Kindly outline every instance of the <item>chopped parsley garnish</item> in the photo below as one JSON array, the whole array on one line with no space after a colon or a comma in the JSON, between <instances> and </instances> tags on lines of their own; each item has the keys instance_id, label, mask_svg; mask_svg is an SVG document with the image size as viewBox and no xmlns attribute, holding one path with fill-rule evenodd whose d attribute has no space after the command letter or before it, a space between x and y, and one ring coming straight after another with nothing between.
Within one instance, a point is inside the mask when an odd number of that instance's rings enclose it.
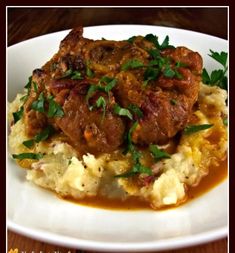
<instances>
[{"instance_id":1,"label":"chopped parsley garnish","mask_svg":"<svg viewBox=\"0 0 235 253\"><path fill-rule=\"evenodd\" d=\"M129 69L134 69L142 67L146 66L142 63L142 62L137 59L132 59L128 61L121 66L121 70L124 71L125 71Z\"/></svg>"},{"instance_id":2,"label":"chopped parsley garnish","mask_svg":"<svg viewBox=\"0 0 235 253\"><path fill-rule=\"evenodd\" d=\"M52 135L55 131L53 127L49 125L50 126L48 126L38 134L34 137L35 142L38 143L38 142L46 140L48 137Z\"/></svg>"},{"instance_id":3,"label":"chopped parsley garnish","mask_svg":"<svg viewBox=\"0 0 235 253\"><path fill-rule=\"evenodd\" d=\"M69 78L73 80L82 80L83 78L81 74L81 72L77 71L73 71L72 69L68 69L62 76L57 79L60 79Z\"/></svg>"},{"instance_id":4,"label":"chopped parsley garnish","mask_svg":"<svg viewBox=\"0 0 235 253\"><path fill-rule=\"evenodd\" d=\"M27 89L27 94L20 98L20 101L23 101L25 103L27 100L29 96L30 91L32 82L32 77L31 75L28 79L28 81L26 85L25 84L24 88Z\"/></svg>"},{"instance_id":5,"label":"chopped parsley garnish","mask_svg":"<svg viewBox=\"0 0 235 253\"><path fill-rule=\"evenodd\" d=\"M212 124L202 124L200 125L190 125L186 126L186 127L183 132L185 132L183 133L187 135L190 134L195 133L199 131L205 130L210 128L214 125Z\"/></svg>"},{"instance_id":6,"label":"chopped parsley garnish","mask_svg":"<svg viewBox=\"0 0 235 253\"><path fill-rule=\"evenodd\" d=\"M33 82L33 87L36 94L38 91L38 84L37 83L33 81L32 84Z\"/></svg>"},{"instance_id":7,"label":"chopped parsley garnish","mask_svg":"<svg viewBox=\"0 0 235 253\"><path fill-rule=\"evenodd\" d=\"M24 112L23 106L21 106L18 111L17 111L13 113L14 123L15 123L21 119L23 115L23 110Z\"/></svg>"},{"instance_id":8,"label":"chopped parsley garnish","mask_svg":"<svg viewBox=\"0 0 235 253\"><path fill-rule=\"evenodd\" d=\"M24 159L29 159L38 160L42 158L43 156L43 154L41 153L23 153L19 154L14 154L11 156L15 159L23 160Z\"/></svg>"},{"instance_id":9,"label":"chopped parsley garnish","mask_svg":"<svg viewBox=\"0 0 235 253\"><path fill-rule=\"evenodd\" d=\"M223 123L226 127L228 124L228 119L226 118L223 119Z\"/></svg>"},{"instance_id":10,"label":"chopped parsley garnish","mask_svg":"<svg viewBox=\"0 0 235 253\"><path fill-rule=\"evenodd\" d=\"M127 38L127 42L131 43L132 44L136 38L136 36L134 36L130 37L128 40Z\"/></svg>"},{"instance_id":11,"label":"chopped parsley garnish","mask_svg":"<svg viewBox=\"0 0 235 253\"><path fill-rule=\"evenodd\" d=\"M177 101L174 99L170 99L170 103L173 105L177 105Z\"/></svg>"},{"instance_id":12,"label":"chopped parsley garnish","mask_svg":"<svg viewBox=\"0 0 235 253\"><path fill-rule=\"evenodd\" d=\"M78 71L74 71L73 73L72 71L71 79L74 80L82 80L83 78L81 74L82 73Z\"/></svg>"},{"instance_id":13,"label":"chopped parsley garnish","mask_svg":"<svg viewBox=\"0 0 235 253\"><path fill-rule=\"evenodd\" d=\"M154 80L156 80L160 73L160 70L157 68L149 67L145 70L144 75L144 81L143 85L145 86L147 85L149 81Z\"/></svg>"},{"instance_id":14,"label":"chopped parsley garnish","mask_svg":"<svg viewBox=\"0 0 235 253\"><path fill-rule=\"evenodd\" d=\"M217 86L223 89L227 90L227 78L226 74L227 70L227 58L228 54L227 53L222 51L220 53L210 50L211 54L208 55L215 60L223 66L223 69L213 70L209 76L209 74L205 68L203 68L202 77L202 79L203 83L212 86Z\"/></svg>"},{"instance_id":15,"label":"chopped parsley garnish","mask_svg":"<svg viewBox=\"0 0 235 253\"><path fill-rule=\"evenodd\" d=\"M115 104L113 110L115 111L113 112L120 116L125 116L129 118L131 121L133 118L133 117L131 113L128 109L120 107L118 104Z\"/></svg>"},{"instance_id":16,"label":"chopped parsley garnish","mask_svg":"<svg viewBox=\"0 0 235 253\"><path fill-rule=\"evenodd\" d=\"M158 37L152 34L147 34L144 38L149 41L153 43L157 49L162 50L168 48L174 48L174 46L170 45L169 42L169 36L167 35L163 41L161 45L160 42L159 44Z\"/></svg>"},{"instance_id":17,"label":"chopped parsley garnish","mask_svg":"<svg viewBox=\"0 0 235 253\"><path fill-rule=\"evenodd\" d=\"M114 176L118 178L121 177L128 177L133 176L137 174L142 173L150 175L152 175L152 171L150 168L146 167L141 164L140 159L142 157L142 153L139 151L137 149L132 142L132 138L131 135L138 125L138 121L136 121L132 126L129 131L127 137L127 145L128 150L127 151L131 153L133 162L134 164L132 168L128 171L119 175Z\"/></svg>"},{"instance_id":18,"label":"chopped parsley garnish","mask_svg":"<svg viewBox=\"0 0 235 253\"><path fill-rule=\"evenodd\" d=\"M38 111L42 113L43 112L45 112L44 106L45 98L43 92L41 92L37 100L32 103L31 108L36 111Z\"/></svg>"},{"instance_id":19,"label":"chopped parsley garnish","mask_svg":"<svg viewBox=\"0 0 235 253\"><path fill-rule=\"evenodd\" d=\"M20 98L20 102L21 101L25 103L27 100L29 95L27 94L23 96Z\"/></svg>"},{"instance_id":20,"label":"chopped parsley garnish","mask_svg":"<svg viewBox=\"0 0 235 253\"><path fill-rule=\"evenodd\" d=\"M86 97L86 101L89 106L89 100L93 95L95 92L99 90L99 91L106 92L109 96L109 93L114 87L117 83L117 79L104 76L99 81L98 85L90 85L90 86L87 93ZM105 84L105 86L103 85L101 84Z\"/></svg>"},{"instance_id":21,"label":"chopped parsley garnish","mask_svg":"<svg viewBox=\"0 0 235 253\"><path fill-rule=\"evenodd\" d=\"M96 103L96 107L98 108L102 107L103 112L102 119L103 120L105 116L106 110L106 102L103 96L101 96L97 99Z\"/></svg>"},{"instance_id":22,"label":"chopped parsley garnish","mask_svg":"<svg viewBox=\"0 0 235 253\"><path fill-rule=\"evenodd\" d=\"M23 87L28 90L28 94L31 87L32 80L32 76L31 75L28 79L28 80L27 84Z\"/></svg>"},{"instance_id":23,"label":"chopped parsley garnish","mask_svg":"<svg viewBox=\"0 0 235 253\"><path fill-rule=\"evenodd\" d=\"M67 78L67 77L71 76L71 75L73 71L72 69L69 69L66 71L65 72L59 79Z\"/></svg>"},{"instance_id":24,"label":"chopped parsley garnish","mask_svg":"<svg viewBox=\"0 0 235 253\"><path fill-rule=\"evenodd\" d=\"M34 140L32 139L28 140L27 140L22 143L22 144L28 148L31 148L34 144Z\"/></svg>"},{"instance_id":25,"label":"chopped parsley garnish","mask_svg":"<svg viewBox=\"0 0 235 253\"><path fill-rule=\"evenodd\" d=\"M38 143L45 140L55 132L54 128L53 127L49 125L50 126L48 126L38 134L34 136L34 138L23 142L23 145L27 147L28 148L30 148L36 143L34 142Z\"/></svg>"},{"instance_id":26,"label":"chopped parsley garnish","mask_svg":"<svg viewBox=\"0 0 235 253\"><path fill-rule=\"evenodd\" d=\"M47 115L49 118L54 117L62 117L64 116L64 112L62 108L59 104L54 101L54 97L50 95L48 98L49 103L49 107Z\"/></svg>"},{"instance_id":27,"label":"chopped parsley garnish","mask_svg":"<svg viewBox=\"0 0 235 253\"><path fill-rule=\"evenodd\" d=\"M86 71L86 75L91 78L95 75L94 74L92 70L87 66Z\"/></svg>"},{"instance_id":28,"label":"chopped parsley garnish","mask_svg":"<svg viewBox=\"0 0 235 253\"><path fill-rule=\"evenodd\" d=\"M134 114L139 118L142 118L143 117L143 113L139 107L133 104L129 104L127 108Z\"/></svg>"},{"instance_id":29,"label":"chopped parsley garnish","mask_svg":"<svg viewBox=\"0 0 235 253\"><path fill-rule=\"evenodd\" d=\"M153 145L152 143L149 147L149 149L151 153L156 161L156 162L161 160L162 159L166 159L170 158L170 155L166 152L161 150L156 146L158 145Z\"/></svg>"},{"instance_id":30,"label":"chopped parsley garnish","mask_svg":"<svg viewBox=\"0 0 235 253\"><path fill-rule=\"evenodd\" d=\"M101 78L98 84L99 86L99 90L104 91L107 93L112 90L117 83L117 79L108 77L106 76L105 76ZM101 86L102 83L106 84L104 85L106 86Z\"/></svg>"}]
</instances>

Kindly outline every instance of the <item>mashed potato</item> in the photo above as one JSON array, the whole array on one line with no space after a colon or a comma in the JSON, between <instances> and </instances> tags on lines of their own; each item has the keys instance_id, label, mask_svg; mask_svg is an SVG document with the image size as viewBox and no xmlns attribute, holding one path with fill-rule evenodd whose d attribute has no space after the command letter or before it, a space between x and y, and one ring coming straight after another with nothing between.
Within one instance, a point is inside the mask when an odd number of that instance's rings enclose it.
<instances>
[{"instance_id":1,"label":"mashed potato","mask_svg":"<svg viewBox=\"0 0 235 253\"><path fill-rule=\"evenodd\" d=\"M217 87L212 87L201 84L199 99L199 110L194 113L199 118L198 124L204 124L209 123L214 125L209 129L188 135L182 135L180 142L177 148L177 152L172 155L170 159L166 159L156 164L161 170L161 174L151 184L140 186L134 184L127 178L117 178L113 176L122 173L130 169L130 163L128 156L118 160L113 158L108 154L104 154L98 157L91 154L84 155L80 160L72 146L71 146L55 136L48 142L40 142L35 145L32 151L46 154L41 159L36 162L28 159L17 162L23 167L29 168L26 172L26 178L39 186L53 190L62 196L71 196L78 199L88 196L95 196L100 195L110 198L117 198L125 199L131 196L137 196L149 202L155 208L160 208L169 205L176 204L182 201L186 198L186 191L187 187L194 186L198 184L203 176L207 175L209 166L216 165L226 157L227 147L227 135L226 128L223 123L222 116L227 115L227 110L225 101L227 97L227 92ZM19 120L17 123L11 126L9 138L9 149L11 154L28 152L28 149L22 144L27 138L22 120ZM9 104L9 121L12 122L12 113L18 110L21 105L20 97L23 96L19 94L13 102ZM218 142L211 140L213 135L219 136Z\"/></svg>"}]
</instances>

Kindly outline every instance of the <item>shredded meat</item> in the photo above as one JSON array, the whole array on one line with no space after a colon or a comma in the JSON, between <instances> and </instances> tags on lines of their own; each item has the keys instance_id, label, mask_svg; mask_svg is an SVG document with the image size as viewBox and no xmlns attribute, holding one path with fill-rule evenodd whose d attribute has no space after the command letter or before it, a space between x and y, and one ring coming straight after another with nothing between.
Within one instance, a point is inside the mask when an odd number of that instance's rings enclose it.
<instances>
[{"instance_id":1,"label":"shredded meat","mask_svg":"<svg viewBox=\"0 0 235 253\"><path fill-rule=\"evenodd\" d=\"M63 132L71 141L76 148L83 152L101 153L114 151L124 143L126 134L133 123L128 118L116 114L113 108L116 103L126 109L131 103L137 106L143 111L143 117L138 119L138 125L132 135L133 142L140 145L147 145L151 143L159 144L164 143L174 136L185 127L191 116L193 106L197 100L199 89L200 76L202 69L202 58L198 53L184 47L170 48L159 51L161 56L170 59L170 67L174 66L179 62L185 64L177 69L180 78L175 77L171 78L167 77L161 73L155 80L150 80L148 84L143 86L145 71L145 67L130 69L123 71L122 65L132 59L140 61L145 66L152 60L148 50L154 49L154 44L140 36L136 37L132 44L127 41L92 40L82 37L83 29L79 27L71 31L61 43L58 53L40 69L33 72L32 81L39 85L36 92L32 85L29 96L25 106L25 113L24 117L27 134L31 136L41 131L47 124L51 124L59 131ZM49 102L45 100L45 113L32 110L32 103L38 99L40 92L44 94L45 98L52 94L57 103L62 107L64 113L63 117L48 118L47 113ZM98 89L94 91L88 102L86 97L90 85L100 85L99 80L104 76L116 79L117 83L110 92ZM105 108L96 106L96 101L101 95L105 101ZM81 78L73 79L68 71L80 72ZM87 75L88 69L94 74Z\"/></svg>"}]
</instances>

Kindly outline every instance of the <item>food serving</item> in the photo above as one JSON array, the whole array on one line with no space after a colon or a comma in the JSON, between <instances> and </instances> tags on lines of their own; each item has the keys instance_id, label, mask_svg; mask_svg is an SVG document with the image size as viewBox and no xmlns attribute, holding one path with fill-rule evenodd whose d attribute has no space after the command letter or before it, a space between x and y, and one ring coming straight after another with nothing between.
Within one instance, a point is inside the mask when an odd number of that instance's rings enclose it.
<instances>
[{"instance_id":1,"label":"food serving","mask_svg":"<svg viewBox=\"0 0 235 253\"><path fill-rule=\"evenodd\" d=\"M212 167L219 167L222 162L226 160L227 144L226 124L227 114L226 102L227 94L225 89L227 53L211 52L211 56L222 64L225 69L212 72L211 77L203 68L201 55L185 47L174 47L170 45L168 35L160 45L156 36L151 34L144 36L134 36L125 41L91 40L82 37L82 27L72 30L61 43L58 53L40 69L35 69L26 86L25 94L19 94L9 107L9 119L11 123L11 132L9 138L10 153L20 166L27 169L27 179L43 187L53 190L63 197L71 197L79 199L92 197L125 200L136 197L149 203L155 209L184 202L187 198L188 189L197 186L203 177L207 175Z\"/></svg>"}]
</instances>

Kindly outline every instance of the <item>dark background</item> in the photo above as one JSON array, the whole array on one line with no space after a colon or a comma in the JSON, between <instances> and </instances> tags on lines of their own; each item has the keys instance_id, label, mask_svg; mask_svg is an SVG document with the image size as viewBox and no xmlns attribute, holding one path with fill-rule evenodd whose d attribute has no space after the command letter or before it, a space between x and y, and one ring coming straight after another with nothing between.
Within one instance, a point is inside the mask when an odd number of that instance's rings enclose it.
<instances>
[{"instance_id":1,"label":"dark background","mask_svg":"<svg viewBox=\"0 0 235 253\"><path fill-rule=\"evenodd\" d=\"M7 42L9 46L30 38L49 33L73 28L80 25L87 26L111 24L135 24L156 25L172 27L196 31L227 39L228 35L228 12L226 7L220 8L206 8L201 8L8 8L7 13ZM89 252L60 247L43 242L36 241L21 235L8 231L8 250L12 248L18 248L20 253L21 251L32 252L51 252L58 251L62 253L66 253L70 250L73 253ZM227 238L219 240L203 245L176 250L164 251L164 253L223 253L227 252Z\"/></svg>"},{"instance_id":2,"label":"dark background","mask_svg":"<svg viewBox=\"0 0 235 253\"><path fill-rule=\"evenodd\" d=\"M36 36L58 31L72 28L80 25L87 26L111 24L135 24L156 25L181 28L205 33L227 39L227 8L8 8L8 44L9 46L16 43Z\"/></svg>"}]
</instances>

